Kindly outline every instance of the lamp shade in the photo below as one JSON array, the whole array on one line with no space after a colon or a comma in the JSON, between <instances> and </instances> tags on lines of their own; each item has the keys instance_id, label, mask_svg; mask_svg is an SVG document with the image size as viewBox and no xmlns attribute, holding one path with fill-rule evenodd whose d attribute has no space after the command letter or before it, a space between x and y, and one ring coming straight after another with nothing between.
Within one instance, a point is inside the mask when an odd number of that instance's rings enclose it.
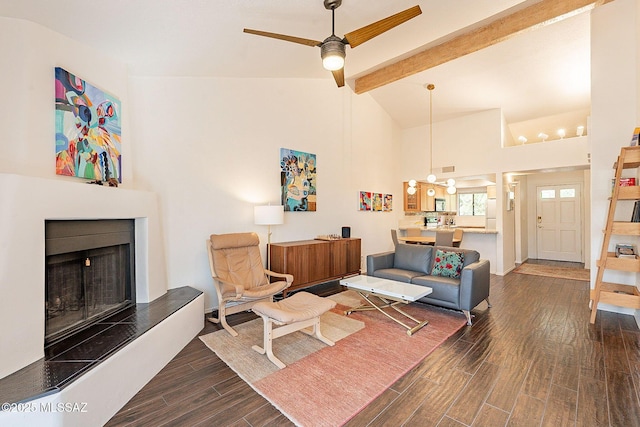
<instances>
[{"instance_id":1,"label":"lamp shade","mask_svg":"<svg viewBox=\"0 0 640 427\"><path fill-rule=\"evenodd\" d=\"M264 206L254 206L254 223L257 225L274 225L283 224L284 220L284 207L281 205L268 205Z\"/></svg>"}]
</instances>

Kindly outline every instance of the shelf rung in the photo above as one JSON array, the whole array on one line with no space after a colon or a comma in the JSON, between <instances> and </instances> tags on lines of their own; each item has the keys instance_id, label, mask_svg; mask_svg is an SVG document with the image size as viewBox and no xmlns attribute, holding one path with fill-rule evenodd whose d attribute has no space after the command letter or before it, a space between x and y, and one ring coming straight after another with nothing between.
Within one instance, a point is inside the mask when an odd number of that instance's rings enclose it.
<instances>
[{"instance_id":1,"label":"shelf rung","mask_svg":"<svg viewBox=\"0 0 640 427\"><path fill-rule=\"evenodd\" d=\"M640 185L634 186L620 186L618 194L618 200L640 200Z\"/></svg>"},{"instance_id":2,"label":"shelf rung","mask_svg":"<svg viewBox=\"0 0 640 427\"><path fill-rule=\"evenodd\" d=\"M640 166L640 146L634 146L632 147L622 147L621 156L624 156L623 164L623 168L627 169L632 168L636 168Z\"/></svg>"},{"instance_id":3,"label":"shelf rung","mask_svg":"<svg viewBox=\"0 0 640 427\"><path fill-rule=\"evenodd\" d=\"M621 258L615 257L615 254L609 251L608 256L605 260L604 267L599 260L599 266L603 267L607 269L611 269L629 272L640 272L640 258L633 259L625 258Z\"/></svg>"},{"instance_id":4,"label":"shelf rung","mask_svg":"<svg viewBox=\"0 0 640 427\"><path fill-rule=\"evenodd\" d=\"M600 291L599 302L623 307L640 309L640 292L636 286L632 285L605 282L600 283ZM594 301L596 294L596 289L591 289L590 294L590 299Z\"/></svg>"},{"instance_id":5,"label":"shelf rung","mask_svg":"<svg viewBox=\"0 0 640 427\"><path fill-rule=\"evenodd\" d=\"M623 307L636 309L640 309L640 296L636 295L631 295L623 293L605 291L601 291L600 294L599 302L612 305Z\"/></svg>"},{"instance_id":6,"label":"shelf rung","mask_svg":"<svg viewBox=\"0 0 640 427\"><path fill-rule=\"evenodd\" d=\"M640 235L640 222L633 222L617 221L612 222L612 234L619 235Z\"/></svg>"}]
</instances>

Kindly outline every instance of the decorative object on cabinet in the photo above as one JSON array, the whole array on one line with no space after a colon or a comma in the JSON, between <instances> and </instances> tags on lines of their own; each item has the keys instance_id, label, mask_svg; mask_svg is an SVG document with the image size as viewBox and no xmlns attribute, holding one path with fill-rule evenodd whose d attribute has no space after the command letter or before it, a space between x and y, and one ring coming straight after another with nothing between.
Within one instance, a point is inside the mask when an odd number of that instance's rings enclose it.
<instances>
[{"instance_id":1,"label":"decorative object on cabinet","mask_svg":"<svg viewBox=\"0 0 640 427\"><path fill-rule=\"evenodd\" d=\"M361 252L361 238L341 238L336 240L310 240L274 243L270 246L271 264L272 271L284 274L290 274L294 276L294 283L283 293L286 298L286 293L313 285L343 278L348 276L360 274Z\"/></svg>"},{"instance_id":2,"label":"decorative object on cabinet","mask_svg":"<svg viewBox=\"0 0 640 427\"><path fill-rule=\"evenodd\" d=\"M317 168L316 155L314 154L297 151L290 149L280 148L281 186L281 199L285 211L310 211L315 212L317 207L316 202L317 193L316 182Z\"/></svg>"},{"instance_id":3,"label":"decorative object on cabinet","mask_svg":"<svg viewBox=\"0 0 640 427\"><path fill-rule=\"evenodd\" d=\"M640 261L637 257L623 258L616 256L616 252L609 252L612 236L640 236L640 223L619 221L614 220L618 202L631 201L640 201L640 186L626 186L614 185L613 191L609 206L600 257L596 264L598 268L595 283L595 287L591 292L590 304L591 310L590 323L595 323L599 302L616 306L636 309L640 309L640 292L634 284L627 284L603 282L604 270L613 270L631 272L636 274L640 272ZM640 167L640 146L621 147L622 148L615 164L615 180L619 181L625 169L636 169Z\"/></svg>"},{"instance_id":4,"label":"decorative object on cabinet","mask_svg":"<svg viewBox=\"0 0 640 427\"><path fill-rule=\"evenodd\" d=\"M110 183L113 178L121 183L121 124L120 120L121 106L120 100L59 67L55 67L55 74L56 175L72 176Z\"/></svg>"}]
</instances>

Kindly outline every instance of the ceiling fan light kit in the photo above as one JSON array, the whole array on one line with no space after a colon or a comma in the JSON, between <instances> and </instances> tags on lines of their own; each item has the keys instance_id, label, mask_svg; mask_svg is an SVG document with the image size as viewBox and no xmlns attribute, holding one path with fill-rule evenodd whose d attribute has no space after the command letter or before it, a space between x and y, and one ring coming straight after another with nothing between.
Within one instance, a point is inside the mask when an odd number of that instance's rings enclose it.
<instances>
[{"instance_id":1,"label":"ceiling fan light kit","mask_svg":"<svg viewBox=\"0 0 640 427\"><path fill-rule=\"evenodd\" d=\"M323 41L321 48L321 55L323 66L326 70L335 71L342 69L344 65L346 53L346 46L339 38L333 35Z\"/></svg>"},{"instance_id":2,"label":"ceiling fan light kit","mask_svg":"<svg viewBox=\"0 0 640 427\"><path fill-rule=\"evenodd\" d=\"M263 31L247 29L242 30L246 33L283 40L308 46L321 48L321 57L324 68L332 72L335 81L338 87L344 86L344 65L346 54L346 48L348 44L353 48L423 13L418 5L388 17L346 34L343 39L335 36L335 10L342 4L342 0L323 0L324 7L332 12L332 34L322 42L314 40Z\"/></svg>"}]
</instances>

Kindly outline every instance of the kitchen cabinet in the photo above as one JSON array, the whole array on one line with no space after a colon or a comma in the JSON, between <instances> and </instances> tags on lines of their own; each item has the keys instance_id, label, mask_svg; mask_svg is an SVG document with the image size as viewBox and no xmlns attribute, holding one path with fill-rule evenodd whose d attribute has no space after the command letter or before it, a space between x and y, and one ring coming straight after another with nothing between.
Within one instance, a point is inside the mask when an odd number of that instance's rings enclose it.
<instances>
[{"instance_id":1,"label":"kitchen cabinet","mask_svg":"<svg viewBox=\"0 0 640 427\"><path fill-rule=\"evenodd\" d=\"M435 198L445 198L446 194L446 189L443 187L438 185L434 185L435 195L430 197L427 193L428 189L431 188L431 184L423 183L418 183L416 193L410 196L406 191L408 187L408 182L404 182L403 188L404 190L404 212L435 212Z\"/></svg>"},{"instance_id":2,"label":"kitchen cabinet","mask_svg":"<svg viewBox=\"0 0 640 427\"><path fill-rule=\"evenodd\" d=\"M361 238L345 238L334 240L310 240L276 243L272 243L269 248L270 254L271 270L280 273L292 274L294 278L293 284L282 293L285 297L288 292L313 285L343 278L352 275L360 274L361 246Z\"/></svg>"},{"instance_id":3,"label":"kitchen cabinet","mask_svg":"<svg viewBox=\"0 0 640 427\"><path fill-rule=\"evenodd\" d=\"M422 187L420 183L417 184L417 191L412 195L408 194L407 190L409 186L408 182L403 182L403 196L404 204L403 202L405 212L421 212L421 198L422 200L421 187Z\"/></svg>"}]
</instances>

